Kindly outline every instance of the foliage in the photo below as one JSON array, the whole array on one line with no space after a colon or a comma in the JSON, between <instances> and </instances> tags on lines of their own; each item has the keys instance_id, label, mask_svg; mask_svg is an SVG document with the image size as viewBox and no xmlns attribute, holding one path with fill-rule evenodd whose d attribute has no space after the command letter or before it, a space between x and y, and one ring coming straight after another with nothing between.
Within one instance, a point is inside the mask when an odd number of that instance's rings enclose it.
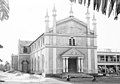
<instances>
[{"instance_id":1,"label":"foliage","mask_svg":"<svg viewBox=\"0 0 120 84\"><path fill-rule=\"evenodd\" d=\"M7 2L4 0L0 0L0 20L3 21L4 19L8 20L9 16L9 6L8 2Z\"/></svg>"}]
</instances>

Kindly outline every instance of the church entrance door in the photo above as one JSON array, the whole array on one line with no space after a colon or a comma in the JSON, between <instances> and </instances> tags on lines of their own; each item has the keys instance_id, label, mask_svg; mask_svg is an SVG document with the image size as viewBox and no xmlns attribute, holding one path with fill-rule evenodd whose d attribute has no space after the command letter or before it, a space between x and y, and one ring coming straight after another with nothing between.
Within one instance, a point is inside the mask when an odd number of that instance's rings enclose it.
<instances>
[{"instance_id":1,"label":"church entrance door","mask_svg":"<svg viewBox=\"0 0 120 84\"><path fill-rule=\"evenodd\" d=\"M68 72L77 72L77 58L69 58L68 61Z\"/></svg>"},{"instance_id":2,"label":"church entrance door","mask_svg":"<svg viewBox=\"0 0 120 84\"><path fill-rule=\"evenodd\" d=\"M22 71L26 73L28 72L28 64L29 64L27 60L23 60L22 63Z\"/></svg>"}]
</instances>

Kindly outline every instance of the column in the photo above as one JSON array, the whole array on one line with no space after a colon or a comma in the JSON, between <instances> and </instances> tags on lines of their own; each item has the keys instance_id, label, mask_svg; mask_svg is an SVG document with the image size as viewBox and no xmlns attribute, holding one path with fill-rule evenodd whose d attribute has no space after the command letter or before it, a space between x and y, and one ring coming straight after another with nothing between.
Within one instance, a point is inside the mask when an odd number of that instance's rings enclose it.
<instances>
[{"instance_id":1,"label":"column","mask_svg":"<svg viewBox=\"0 0 120 84\"><path fill-rule=\"evenodd\" d=\"M79 56L78 58L78 72L80 72L81 65L81 61Z\"/></svg>"},{"instance_id":2,"label":"column","mask_svg":"<svg viewBox=\"0 0 120 84\"><path fill-rule=\"evenodd\" d=\"M111 62L110 56L108 56L108 62Z\"/></svg>"},{"instance_id":3,"label":"column","mask_svg":"<svg viewBox=\"0 0 120 84\"><path fill-rule=\"evenodd\" d=\"M68 57L66 57L66 72L68 72Z\"/></svg>"},{"instance_id":4,"label":"column","mask_svg":"<svg viewBox=\"0 0 120 84\"><path fill-rule=\"evenodd\" d=\"M65 58L63 56L63 72L65 72Z\"/></svg>"},{"instance_id":5,"label":"column","mask_svg":"<svg viewBox=\"0 0 120 84\"><path fill-rule=\"evenodd\" d=\"M116 70L115 68L117 74L118 68L116 64L115 66Z\"/></svg>"},{"instance_id":6,"label":"column","mask_svg":"<svg viewBox=\"0 0 120 84\"><path fill-rule=\"evenodd\" d=\"M107 69L106 65L104 65L105 67L105 73L107 73Z\"/></svg>"},{"instance_id":7,"label":"column","mask_svg":"<svg viewBox=\"0 0 120 84\"><path fill-rule=\"evenodd\" d=\"M117 55L115 55L116 61L117 64Z\"/></svg>"},{"instance_id":8,"label":"column","mask_svg":"<svg viewBox=\"0 0 120 84\"><path fill-rule=\"evenodd\" d=\"M104 62L106 62L106 55L104 55Z\"/></svg>"},{"instance_id":9,"label":"column","mask_svg":"<svg viewBox=\"0 0 120 84\"><path fill-rule=\"evenodd\" d=\"M81 58L81 72L83 72L83 58Z\"/></svg>"}]
</instances>

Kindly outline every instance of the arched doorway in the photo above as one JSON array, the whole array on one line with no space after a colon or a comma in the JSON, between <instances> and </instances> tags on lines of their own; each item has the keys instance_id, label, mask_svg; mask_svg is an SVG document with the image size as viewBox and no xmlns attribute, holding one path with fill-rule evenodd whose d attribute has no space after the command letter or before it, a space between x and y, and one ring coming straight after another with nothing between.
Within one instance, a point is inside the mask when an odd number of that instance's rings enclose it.
<instances>
[{"instance_id":1,"label":"arched doorway","mask_svg":"<svg viewBox=\"0 0 120 84\"><path fill-rule=\"evenodd\" d=\"M25 73L29 72L29 62L27 60L23 60L22 63L22 72L26 72Z\"/></svg>"}]
</instances>

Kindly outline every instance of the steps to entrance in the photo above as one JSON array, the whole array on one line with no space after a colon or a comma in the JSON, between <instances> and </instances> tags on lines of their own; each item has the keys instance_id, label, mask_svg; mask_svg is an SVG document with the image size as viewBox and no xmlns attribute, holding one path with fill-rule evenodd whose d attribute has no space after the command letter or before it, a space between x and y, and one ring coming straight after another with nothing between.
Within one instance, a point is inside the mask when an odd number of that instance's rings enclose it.
<instances>
[{"instance_id":1,"label":"steps to entrance","mask_svg":"<svg viewBox=\"0 0 120 84\"><path fill-rule=\"evenodd\" d=\"M69 74L70 78L89 78L94 77L85 73L63 73L62 76L62 78L67 78Z\"/></svg>"}]
</instances>

